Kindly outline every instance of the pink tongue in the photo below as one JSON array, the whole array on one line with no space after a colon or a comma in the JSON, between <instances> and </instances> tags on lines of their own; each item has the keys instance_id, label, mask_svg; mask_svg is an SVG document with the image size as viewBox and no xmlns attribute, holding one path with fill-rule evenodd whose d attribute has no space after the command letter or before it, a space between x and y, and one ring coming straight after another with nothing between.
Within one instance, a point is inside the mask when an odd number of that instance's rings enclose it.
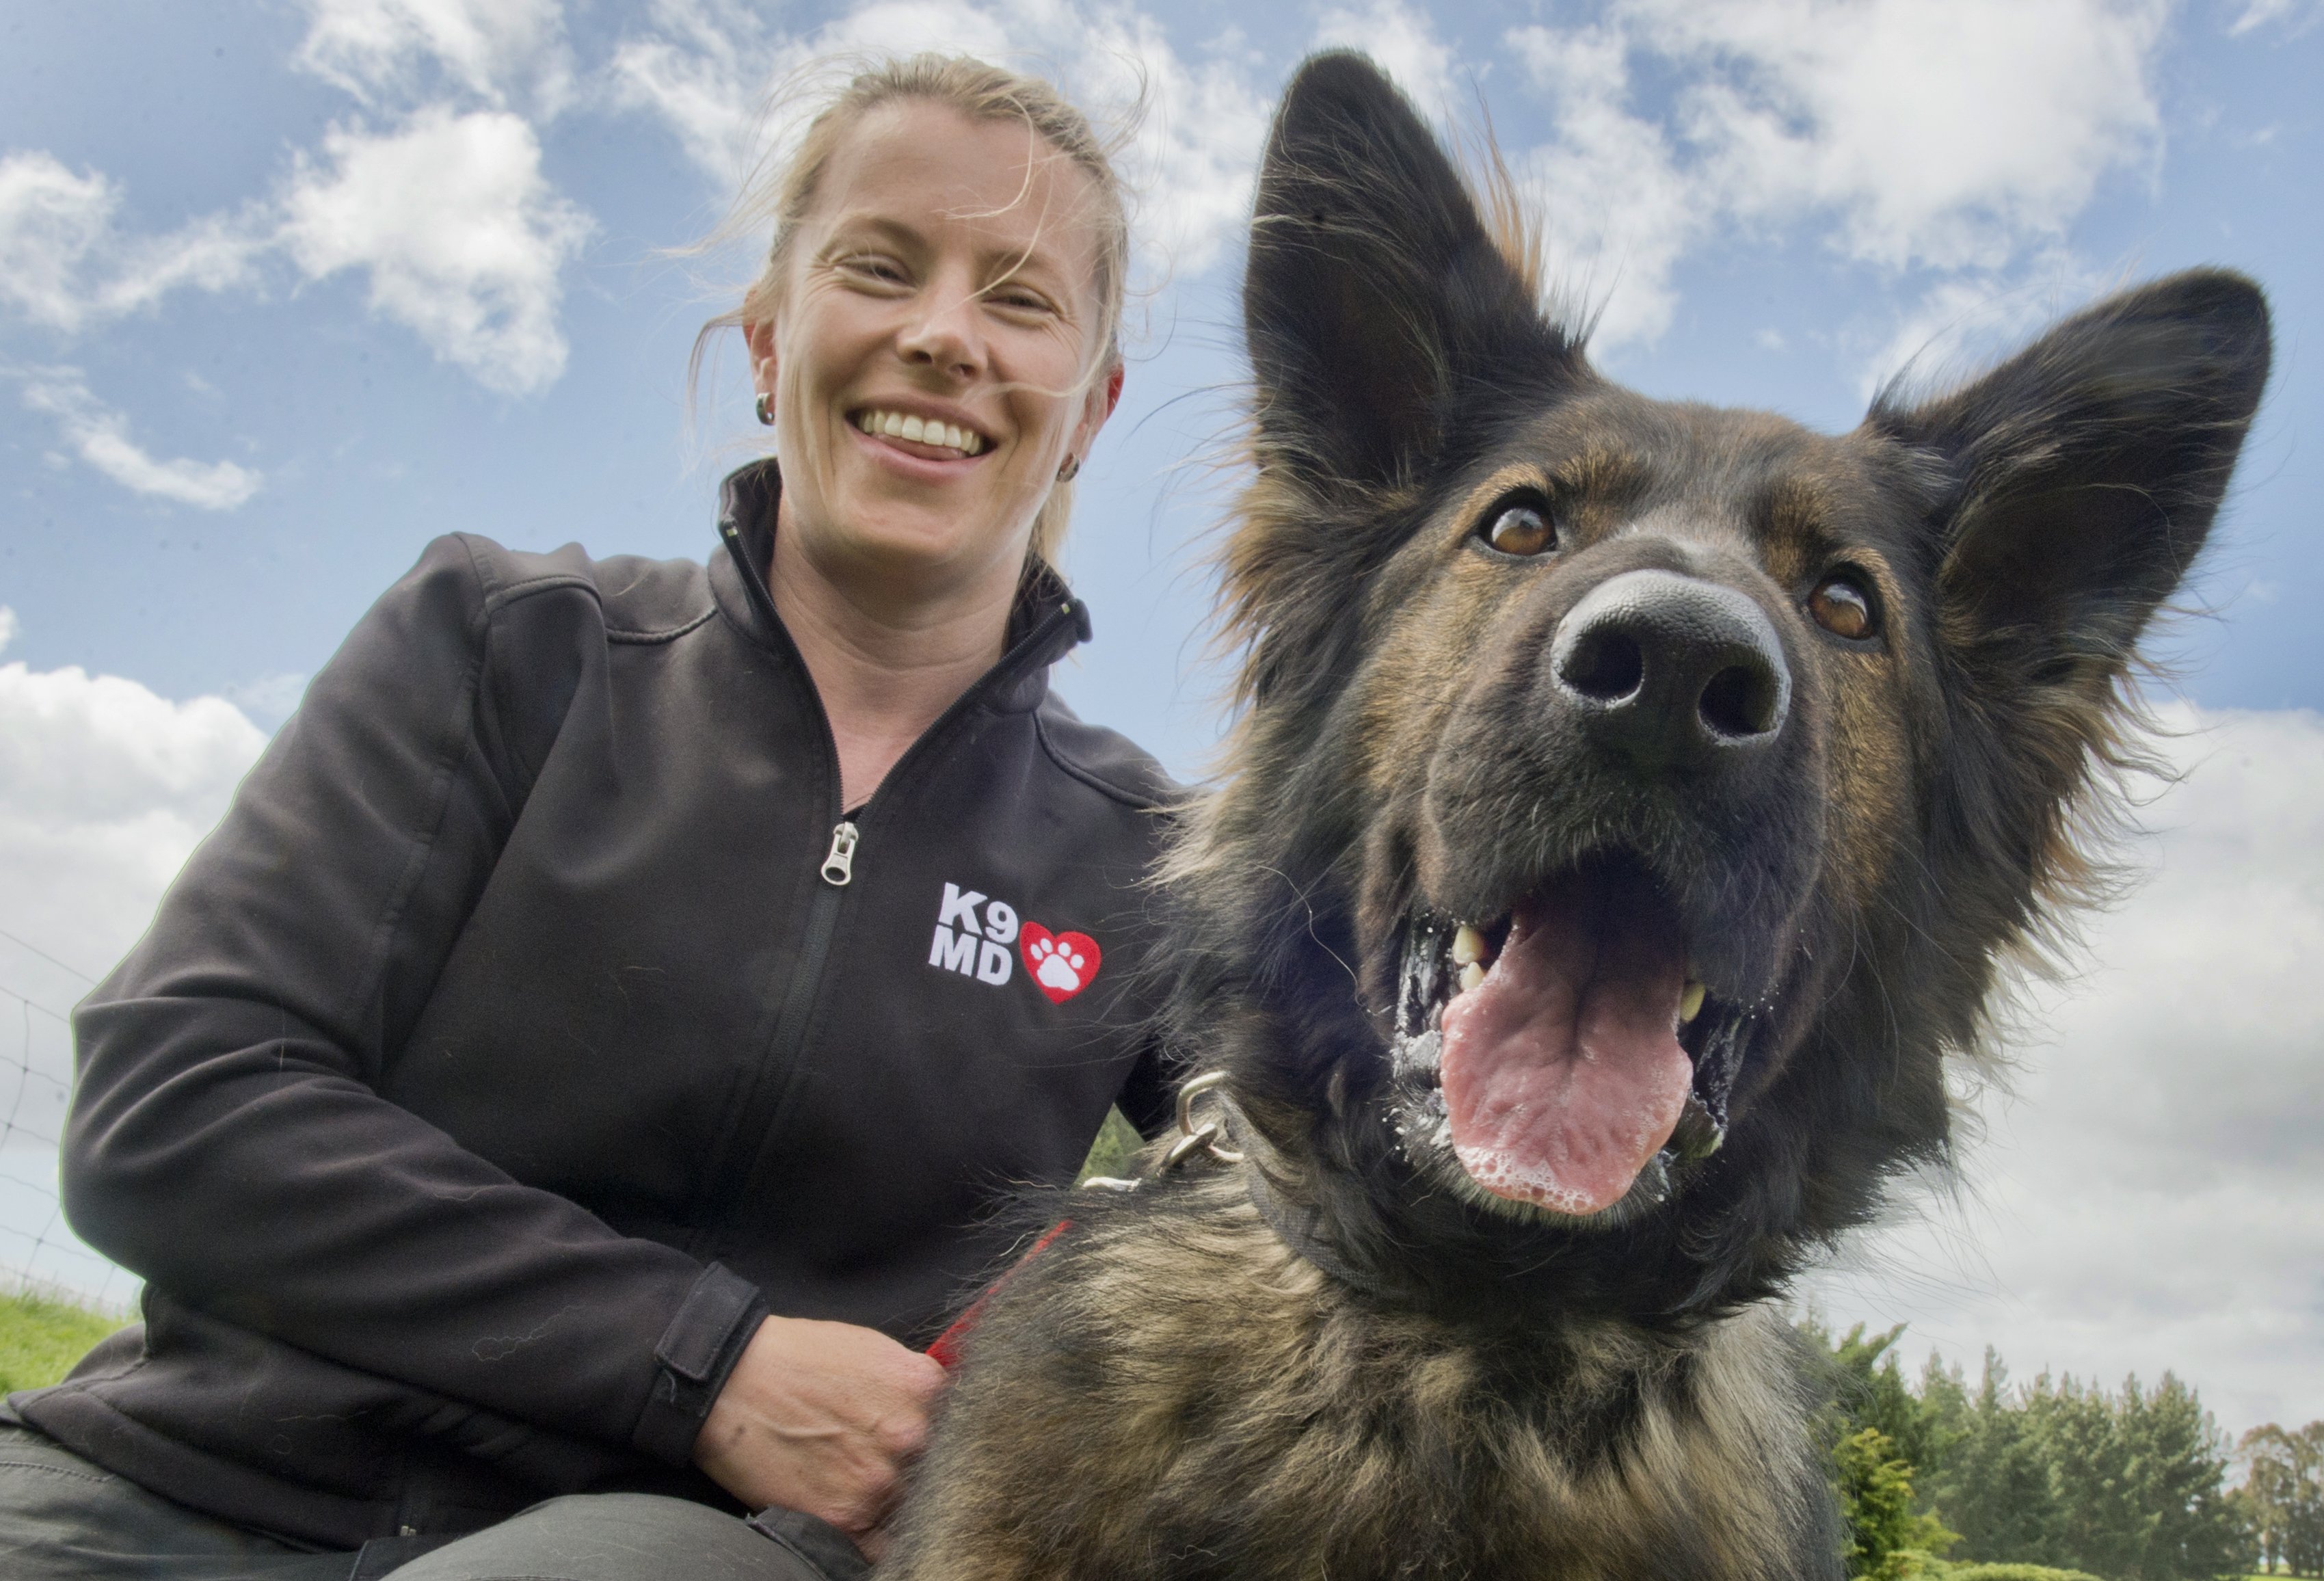
<instances>
[{"instance_id":1,"label":"pink tongue","mask_svg":"<svg viewBox=\"0 0 2324 1581\"><path fill-rule=\"evenodd\" d=\"M1479 986L1457 996L1443 1013L1442 1081L1456 1155L1474 1181L1497 1195L1577 1216L1613 1205L1674 1132L1689 1090L1692 1069L1674 1031L1685 967L1673 929L1634 907L1610 904L1604 886L1584 881L1566 884L1518 912L1501 952Z\"/></svg>"}]
</instances>

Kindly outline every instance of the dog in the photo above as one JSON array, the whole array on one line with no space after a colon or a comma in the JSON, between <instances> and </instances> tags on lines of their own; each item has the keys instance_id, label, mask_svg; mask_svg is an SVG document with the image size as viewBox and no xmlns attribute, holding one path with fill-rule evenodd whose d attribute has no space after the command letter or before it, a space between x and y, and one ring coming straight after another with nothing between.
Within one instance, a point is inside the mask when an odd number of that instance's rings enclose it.
<instances>
[{"instance_id":1,"label":"dog","mask_svg":"<svg viewBox=\"0 0 2324 1581\"><path fill-rule=\"evenodd\" d=\"M1225 619L1243 654L1240 720L1220 790L1188 812L1163 882L1176 909L1175 1026L1203 1075L1183 1142L1133 1191L1052 1203L1071 1226L991 1293L881 1576L911 1581L1480 1578L1773 1581L1841 1575L1839 1522L1810 1422L1817 1394L1774 1297L1839 1234L1868 1219L1892 1176L1947 1160L1946 1059L1978 1055L2000 973L2089 887L2117 768L2136 753L2136 644L2204 543L2265 381L2271 342L2264 295L2236 273L2190 271L2098 301L1972 382L1923 401L1884 394L1854 432L1829 438L1769 414L1645 399L1594 373L1574 330L1549 316L1507 181L1480 198L1397 88L1360 55L1329 53L1305 63L1278 106L1258 187L1244 294L1256 470L1222 554Z\"/></svg>"}]
</instances>

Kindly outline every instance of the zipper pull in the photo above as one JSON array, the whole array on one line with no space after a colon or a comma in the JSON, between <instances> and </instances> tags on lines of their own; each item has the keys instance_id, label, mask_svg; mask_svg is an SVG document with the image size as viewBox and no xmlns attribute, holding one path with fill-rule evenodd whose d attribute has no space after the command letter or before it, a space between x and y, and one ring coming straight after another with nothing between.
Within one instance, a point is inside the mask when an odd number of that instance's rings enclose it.
<instances>
[{"instance_id":1,"label":"zipper pull","mask_svg":"<svg viewBox=\"0 0 2324 1581\"><path fill-rule=\"evenodd\" d=\"M820 877L835 887L844 887L851 882L853 859L859 837L859 831L852 821L843 820L834 827L830 848L820 868Z\"/></svg>"}]
</instances>

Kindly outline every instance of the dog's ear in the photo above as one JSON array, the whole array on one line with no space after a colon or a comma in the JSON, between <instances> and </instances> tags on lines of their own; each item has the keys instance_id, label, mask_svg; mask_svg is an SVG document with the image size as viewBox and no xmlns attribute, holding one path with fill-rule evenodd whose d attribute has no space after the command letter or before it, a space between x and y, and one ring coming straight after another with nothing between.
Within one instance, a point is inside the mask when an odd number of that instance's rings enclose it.
<instances>
[{"instance_id":1,"label":"dog's ear","mask_svg":"<svg viewBox=\"0 0 2324 1581\"><path fill-rule=\"evenodd\" d=\"M1328 495L1340 485L1375 486L1409 476L1418 460L1437 455L1467 392L1532 387L1579 366L1578 352L1539 314L1526 274L1497 247L1464 184L1425 124L1388 79L1363 55L1337 51L1310 58L1294 77L1278 108L1260 171L1244 294L1247 341L1258 385L1258 448L1261 468L1288 469L1301 483Z\"/></svg>"},{"instance_id":2,"label":"dog's ear","mask_svg":"<svg viewBox=\"0 0 2324 1581\"><path fill-rule=\"evenodd\" d=\"M2038 896L2070 897L2098 871L2074 835L2095 763L2120 760L2121 684L2146 624L2183 578L2209 531L2264 386L2270 361L2269 311L2258 288L2236 273L2198 270L2110 298L2070 319L1978 381L1910 410L1877 403L1867 427L1905 443L1938 485L1925 546L1938 596L1937 641L1959 701L1938 764L1943 827L1931 863L1969 954L1980 955L2030 924Z\"/></svg>"},{"instance_id":3,"label":"dog's ear","mask_svg":"<svg viewBox=\"0 0 2324 1581\"><path fill-rule=\"evenodd\" d=\"M2242 275L2194 270L2118 295L2083 310L1972 384L1910 410L1877 403L1868 423L1936 458L1949 483L1932 550L1948 642L1989 685L2081 688L2108 683L2127 662L2153 611L2176 589L2205 541L2263 389L2270 361L2269 317L2263 293Z\"/></svg>"}]
</instances>

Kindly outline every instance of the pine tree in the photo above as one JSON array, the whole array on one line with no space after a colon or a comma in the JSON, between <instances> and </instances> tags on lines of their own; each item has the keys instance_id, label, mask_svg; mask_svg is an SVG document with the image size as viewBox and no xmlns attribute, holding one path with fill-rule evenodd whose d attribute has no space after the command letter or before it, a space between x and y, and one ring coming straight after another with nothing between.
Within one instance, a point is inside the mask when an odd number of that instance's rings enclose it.
<instances>
[{"instance_id":1,"label":"pine tree","mask_svg":"<svg viewBox=\"0 0 2324 1581\"><path fill-rule=\"evenodd\" d=\"M2087 1387L2070 1375L2053 1382L2045 1373L2026 1391L2024 1408L2031 1435L2047 1461L2058 1512L2050 1562L2127 1581L2138 1576L2139 1561L2150 1538L2151 1518L2139 1506L2130 1465L2130 1449L2122 1433L2115 1401L2098 1387Z\"/></svg>"},{"instance_id":2,"label":"pine tree","mask_svg":"<svg viewBox=\"0 0 2324 1581\"><path fill-rule=\"evenodd\" d=\"M2134 1375L2116 1392L2068 1375L2013 1388L2001 1358L1988 1347L1977 1390L1932 1355L1915 1387L1905 1381L1895 1350L1903 1326L1868 1336L1860 1324L1837 1341L1812 1316L1800 1324L1802 1337L1827 1362L1833 1399L1821 1421L1847 1521L1849 1574L1888 1581L1922 1573L1918 1554L1943 1554L1954 1563L2045 1566L2122 1581L2201 1581L2243 1568L2265 1537L2268 1552L2293 1560L2298 1575L2324 1576L2324 1420L2292 1434L2273 1426L2246 1436L2240 1454L2250 1469L2245 1487L2227 1493L2228 1445L2194 1391L2169 1372L2151 1391Z\"/></svg>"},{"instance_id":3,"label":"pine tree","mask_svg":"<svg viewBox=\"0 0 2324 1581\"><path fill-rule=\"evenodd\" d=\"M2000 1357L1988 1347L1977 1394L1967 1395L1959 1374L1935 1374L1945 1379L1934 1416L1946 1440L1943 1458L1926 1487L1933 1512L1963 1537L1952 1558L1980 1562L2050 1562L2058 1550L2059 1513L2046 1455L2028 1433L2025 1418L2008 1391L2006 1369Z\"/></svg>"},{"instance_id":4,"label":"pine tree","mask_svg":"<svg viewBox=\"0 0 2324 1581\"><path fill-rule=\"evenodd\" d=\"M2151 1394L2143 1393L2135 1377L2126 1381L2120 1401L2120 1432L2128 1447L2135 1502L2147 1523L2145 1545L2135 1574L2143 1581L2172 1581L2214 1576L2248 1562L2249 1545L2222 1487L2229 1459L2226 1439L2191 1390L2167 1371Z\"/></svg>"}]
</instances>

